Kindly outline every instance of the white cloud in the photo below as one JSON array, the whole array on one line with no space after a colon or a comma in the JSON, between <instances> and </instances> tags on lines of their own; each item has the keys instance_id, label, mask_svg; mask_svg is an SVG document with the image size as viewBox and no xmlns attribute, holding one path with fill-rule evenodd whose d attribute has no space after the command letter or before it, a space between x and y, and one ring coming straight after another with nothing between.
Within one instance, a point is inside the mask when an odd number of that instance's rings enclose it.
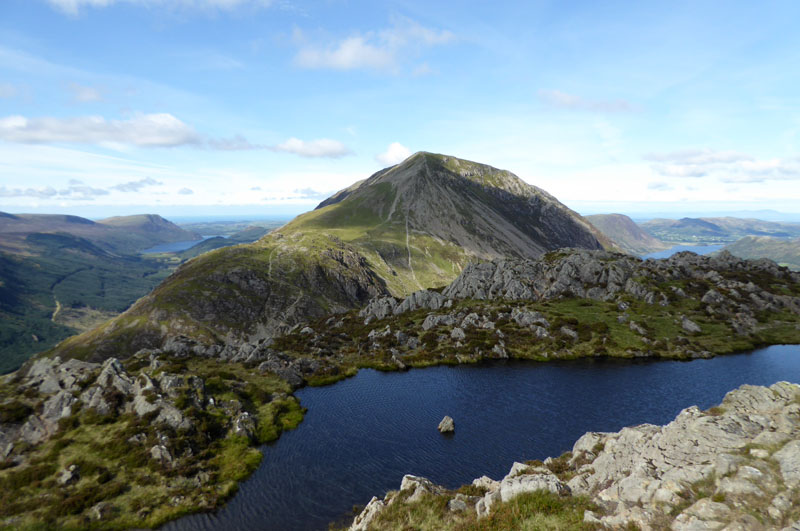
<instances>
[{"instance_id":1,"label":"white cloud","mask_svg":"<svg viewBox=\"0 0 800 531\"><path fill-rule=\"evenodd\" d=\"M326 68L340 70L363 69L361 68L387 69L394 65L395 60L394 56L390 51L368 43L364 37L350 37L327 49L321 49L308 47L300 50L295 58L295 62L300 66L306 68Z\"/></svg>"},{"instance_id":2,"label":"white cloud","mask_svg":"<svg viewBox=\"0 0 800 531\"><path fill-rule=\"evenodd\" d=\"M378 162L387 166L398 164L410 156L411 152L408 148L397 142L393 142L388 147L386 151L380 154L375 157Z\"/></svg>"},{"instance_id":3,"label":"white cloud","mask_svg":"<svg viewBox=\"0 0 800 531\"><path fill-rule=\"evenodd\" d=\"M800 179L800 161L793 159L776 159L758 160L747 154L734 151L718 151L707 149L688 149L666 153L652 153L645 156L645 160L657 162L650 166L657 174L668 177L702 178L707 177L715 178L724 183L763 183L767 181L783 181Z\"/></svg>"},{"instance_id":4,"label":"white cloud","mask_svg":"<svg viewBox=\"0 0 800 531\"><path fill-rule=\"evenodd\" d=\"M162 185L163 183L154 179L150 177L148 177L135 181L131 181L112 186L111 189L117 190L123 192L138 192L145 187Z\"/></svg>"},{"instance_id":5,"label":"white cloud","mask_svg":"<svg viewBox=\"0 0 800 531\"><path fill-rule=\"evenodd\" d=\"M87 102L97 102L102 101L102 94L98 89L91 87L80 85L76 83L70 83L68 87L69 90L72 94L73 101L82 103Z\"/></svg>"},{"instance_id":6,"label":"white cloud","mask_svg":"<svg viewBox=\"0 0 800 531\"><path fill-rule=\"evenodd\" d=\"M194 191L191 189L186 187L179 189L177 193L181 195L190 195L194 194Z\"/></svg>"},{"instance_id":7,"label":"white cloud","mask_svg":"<svg viewBox=\"0 0 800 531\"><path fill-rule=\"evenodd\" d=\"M215 139L211 139L207 141L208 147L223 151L243 151L259 149L265 149L264 146L257 145L250 143L247 139L240 135L237 135L231 138Z\"/></svg>"},{"instance_id":8,"label":"white cloud","mask_svg":"<svg viewBox=\"0 0 800 531\"><path fill-rule=\"evenodd\" d=\"M348 147L339 141L328 139L305 141L293 137L277 145L253 144L240 135L229 138L212 138L199 134L190 126L171 114L138 114L128 120L108 120L99 116L89 116L70 118L27 118L23 116L11 116L0 119L0 140L26 144L74 143L116 147L133 146L150 148L187 146L224 151L264 150L291 153L304 157L319 158L339 158L353 153Z\"/></svg>"},{"instance_id":9,"label":"white cloud","mask_svg":"<svg viewBox=\"0 0 800 531\"><path fill-rule=\"evenodd\" d=\"M766 181L777 181L800 180L800 165L797 161L778 159L772 159L768 160L747 160L736 163L735 171L728 175L721 177L721 181L725 183L762 183Z\"/></svg>"},{"instance_id":10,"label":"white cloud","mask_svg":"<svg viewBox=\"0 0 800 531\"><path fill-rule=\"evenodd\" d=\"M688 149L665 153L652 153L645 156L646 160L682 165L703 165L719 163L728 163L749 160L754 160L751 156L734 151L716 151L706 148L704 149Z\"/></svg>"},{"instance_id":11,"label":"white cloud","mask_svg":"<svg viewBox=\"0 0 800 531\"><path fill-rule=\"evenodd\" d=\"M662 191L670 191L674 189L672 186L665 182L650 182L647 187L649 190Z\"/></svg>"},{"instance_id":12,"label":"white cloud","mask_svg":"<svg viewBox=\"0 0 800 531\"><path fill-rule=\"evenodd\" d=\"M246 6L266 7L272 4L272 0L47 0L53 7L69 15L78 15L82 8L105 8L116 4L125 3L150 7L180 8L208 10L223 10L227 11Z\"/></svg>"},{"instance_id":13,"label":"white cloud","mask_svg":"<svg viewBox=\"0 0 800 531\"><path fill-rule=\"evenodd\" d=\"M54 199L93 200L97 196L102 196L110 194L107 190L95 188L84 185L71 185L66 188L58 190L50 186L35 188L30 187L25 189L16 188L12 189L0 185L0 197L5 198L21 198Z\"/></svg>"},{"instance_id":14,"label":"white cloud","mask_svg":"<svg viewBox=\"0 0 800 531\"><path fill-rule=\"evenodd\" d=\"M549 106L562 109L606 113L634 112L636 108L633 104L625 100L599 100L587 99L560 91L556 90L540 90L538 94L540 99Z\"/></svg>"},{"instance_id":15,"label":"white cloud","mask_svg":"<svg viewBox=\"0 0 800 531\"><path fill-rule=\"evenodd\" d=\"M0 99L6 99L15 97L18 93L17 88L13 85L9 83L0 83Z\"/></svg>"},{"instance_id":16,"label":"white cloud","mask_svg":"<svg viewBox=\"0 0 800 531\"><path fill-rule=\"evenodd\" d=\"M453 34L446 30L436 30L427 28L408 18L402 17L394 17L390 28L379 31L353 35L338 41L323 46L306 43L303 34L299 30L295 30L295 40L302 44L295 58L295 63L300 67L313 69L354 70L359 69L396 70L401 62L413 55L418 54L422 49L451 42L455 38Z\"/></svg>"},{"instance_id":17,"label":"white cloud","mask_svg":"<svg viewBox=\"0 0 800 531\"><path fill-rule=\"evenodd\" d=\"M670 177L701 178L709 175L709 170L706 166L690 165L668 164L654 164L650 167L660 175Z\"/></svg>"},{"instance_id":18,"label":"white cloud","mask_svg":"<svg viewBox=\"0 0 800 531\"><path fill-rule=\"evenodd\" d=\"M274 151L292 153L303 157L316 158L322 157L329 158L339 158L351 154L351 150L341 142L329 139L320 139L309 141L305 141L295 138L291 138L286 141L275 146L268 146L265 148Z\"/></svg>"},{"instance_id":19,"label":"white cloud","mask_svg":"<svg viewBox=\"0 0 800 531\"><path fill-rule=\"evenodd\" d=\"M159 114L140 114L126 120L108 120L99 116L91 116L71 118L28 118L21 116L11 116L0 119L0 140L21 143L54 143L58 142L92 144L114 143L144 147L168 147L200 143L200 137L191 127L167 112Z\"/></svg>"}]
</instances>

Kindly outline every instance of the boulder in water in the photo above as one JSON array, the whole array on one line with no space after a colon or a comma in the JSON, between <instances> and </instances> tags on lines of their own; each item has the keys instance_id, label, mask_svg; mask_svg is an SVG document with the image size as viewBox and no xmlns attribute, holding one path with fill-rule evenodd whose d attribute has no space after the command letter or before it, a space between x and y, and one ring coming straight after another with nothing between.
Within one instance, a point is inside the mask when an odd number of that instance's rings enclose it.
<instances>
[{"instance_id":1,"label":"boulder in water","mask_svg":"<svg viewBox=\"0 0 800 531\"><path fill-rule=\"evenodd\" d=\"M439 424L437 429L442 433L453 433L455 428L454 424L454 420L449 416L445 416Z\"/></svg>"}]
</instances>

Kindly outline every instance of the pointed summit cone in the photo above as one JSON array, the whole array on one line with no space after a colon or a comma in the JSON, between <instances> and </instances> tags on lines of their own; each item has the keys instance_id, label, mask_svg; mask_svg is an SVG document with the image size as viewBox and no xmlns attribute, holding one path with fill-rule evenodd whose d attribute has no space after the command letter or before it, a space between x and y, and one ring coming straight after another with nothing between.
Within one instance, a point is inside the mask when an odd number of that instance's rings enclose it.
<instances>
[{"instance_id":1,"label":"pointed summit cone","mask_svg":"<svg viewBox=\"0 0 800 531\"><path fill-rule=\"evenodd\" d=\"M510 172L449 156L419 152L397 165L387 168L323 201L316 210L300 216L280 231L285 233L308 230L330 232L349 242L361 244L375 252L365 255L384 277L393 292L402 295L420 288L446 284L470 261L504 257L535 258L550 250L565 247L599 249L611 243L588 222L543 190L528 184ZM381 260L370 260L376 253Z\"/></svg>"},{"instance_id":2,"label":"pointed summit cone","mask_svg":"<svg viewBox=\"0 0 800 531\"><path fill-rule=\"evenodd\" d=\"M125 357L142 348L160 347L170 338L183 335L204 346L195 351L208 355L229 355L231 346L273 337L302 322L364 305L372 296L385 295L403 296L420 289L447 285L471 262L502 257L533 258L560 247L603 248L602 235L589 223L544 191L526 183L508 171L452 157L421 152L334 195L316 208L254 243L211 251L184 264L149 295L139 301L126 313L91 332L66 340L55 351L63 357L78 356L95 360L110 356Z\"/></svg>"}]
</instances>

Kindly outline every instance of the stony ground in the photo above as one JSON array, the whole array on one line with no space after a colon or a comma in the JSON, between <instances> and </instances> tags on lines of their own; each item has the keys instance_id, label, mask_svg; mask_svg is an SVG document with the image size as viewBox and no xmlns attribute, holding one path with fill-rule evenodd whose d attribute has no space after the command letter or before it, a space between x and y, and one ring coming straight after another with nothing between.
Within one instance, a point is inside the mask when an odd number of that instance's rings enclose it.
<instances>
[{"instance_id":1,"label":"stony ground","mask_svg":"<svg viewBox=\"0 0 800 531\"><path fill-rule=\"evenodd\" d=\"M26 369L0 381L0 491L0 527L21 528L40 526L51 528L114 528L151 527L191 511L214 509L236 491L238 482L248 476L262 460L258 444L277 438L281 430L295 426L303 418L297 399L286 394L291 388L278 377L247 368L240 363L188 358L145 351L124 362L111 357L102 364L41 358Z\"/></svg>"},{"instance_id":2,"label":"stony ground","mask_svg":"<svg viewBox=\"0 0 800 531\"><path fill-rule=\"evenodd\" d=\"M375 298L363 309L303 323L275 340L208 342L175 334L158 349L144 349L124 360L110 358L98 364L76 359L42 358L0 381L0 486L15 495L0 499L0 524L122 527L153 525L188 512L218 507L258 464L261 455L256 446L299 422L303 415L290 390L300 386L330 383L368 367L391 370L445 363L473 363L492 358L567 359L590 356L699 358L778 343L800 343L800 275L767 261L742 261L724 253L712 258L683 253L666 260L646 261L605 251L565 250L547 254L539 260L503 260L469 266L449 287L439 290L421 290L402 300L384 296ZM597 511L598 521L627 513L609 509L610 498L590 498L599 484L612 480L579 468L598 454L593 450L574 461L555 460L548 465L552 478L541 469L514 469L506 490L491 482L467 488L457 504L478 506L497 529L507 527L522 511L541 516L530 507L550 507L554 528L582 525L585 511ZM558 493L525 495L502 510L488 492L514 492L519 483L541 485L541 481L587 493L565 501ZM691 498L679 492L672 498L660 487L646 491L675 510ZM645 440L654 427L630 429L625 436ZM439 521L433 506L424 505L426 521ZM623 496L630 518L641 517ZM614 438L591 444L613 448ZM760 491L778 496L768 482ZM586 485L570 483L578 473ZM648 449L656 463L660 449ZM785 476L776 485L788 484Z\"/></svg>"}]
</instances>

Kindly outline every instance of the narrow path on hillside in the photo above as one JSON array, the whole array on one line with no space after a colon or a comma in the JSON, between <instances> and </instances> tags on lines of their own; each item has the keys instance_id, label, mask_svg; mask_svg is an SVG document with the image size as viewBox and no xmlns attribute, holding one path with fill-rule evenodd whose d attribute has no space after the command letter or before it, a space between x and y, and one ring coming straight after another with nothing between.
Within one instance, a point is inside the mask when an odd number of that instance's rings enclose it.
<instances>
[{"instance_id":1,"label":"narrow path on hillside","mask_svg":"<svg viewBox=\"0 0 800 531\"><path fill-rule=\"evenodd\" d=\"M412 277L417 284L419 289L423 289L422 285L418 280L414 271L412 263L412 254L410 246L410 242L409 229L408 225L409 223L408 211L406 211L406 220L405 224L406 236L406 244L408 255L408 265L412 275Z\"/></svg>"},{"instance_id":2,"label":"narrow path on hillside","mask_svg":"<svg viewBox=\"0 0 800 531\"><path fill-rule=\"evenodd\" d=\"M276 250L277 249L273 248L270 253L268 259L268 277L271 281L272 279L272 274L273 256Z\"/></svg>"},{"instance_id":3,"label":"narrow path on hillside","mask_svg":"<svg viewBox=\"0 0 800 531\"><path fill-rule=\"evenodd\" d=\"M83 267L75 270L60 277L54 282L50 286L51 295L55 303L55 308L53 313L50 320L54 323L56 318L62 309L62 305L58 300L56 296L55 291L56 287L70 277L81 272L93 269L90 265L89 267Z\"/></svg>"},{"instance_id":4,"label":"narrow path on hillside","mask_svg":"<svg viewBox=\"0 0 800 531\"><path fill-rule=\"evenodd\" d=\"M62 308L60 302L56 299L54 294L54 298L56 306L55 310L51 316L51 320L52 322L56 322L56 318L60 312Z\"/></svg>"}]
</instances>

